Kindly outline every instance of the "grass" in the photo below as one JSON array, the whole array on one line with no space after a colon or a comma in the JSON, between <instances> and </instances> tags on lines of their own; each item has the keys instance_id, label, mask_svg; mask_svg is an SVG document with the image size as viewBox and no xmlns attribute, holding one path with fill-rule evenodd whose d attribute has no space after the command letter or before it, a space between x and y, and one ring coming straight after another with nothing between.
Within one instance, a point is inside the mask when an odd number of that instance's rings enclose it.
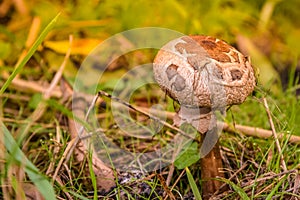
<instances>
[{"instance_id":1,"label":"grass","mask_svg":"<svg viewBox=\"0 0 300 200\"><path fill-rule=\"evenodd\" d=\"M25 171L29 177L31 181L32 181L39 191L46 199L53 200L55 199L55 195L54 190L52 186L48 180L42 175L33 163L28 160L21 150L18 145L15 141L11 134L2 122L1 124L1 131L4 135L3 142L9 154L7 157L8 162L9 160L11 161L7 163L15 163L20 166L23 166ZM22 189L21 192L23 193Z\"/></svg>"},{"instance_id":2,"label":"grass","mask_svg":"<svg viewBox=\"0 0 300 200\"><path fill-rule=\"evenodd\" d=\"M97 175L93 169L93 156L88 154L79 162L75 154L68 154L68 149L74 141L70 134L69 120L73 119L70 101L68 83L72 86L78 66L83 60L87 49L80 51L81 47L75 46L76 52L71 54L58 87L53 88L49 99L43 102L41 88L46 90L62 63L66 52L55 50L68 48L55 45L55 41L66 40L71 32L76 39L83 38L91 41L95 38L102 40L118 32L135 27L152 26L162 26L189 34L202 33L217 36L239 46L237 36L243 34L259 49L257 57L253 59L258 66L266 63L279 73L284 73L287 67L288 80L280 79L285 85L284 91L278 82L271 83L276 89L261 84L269 80L262 80L253 95L244 104L231 107L226 116L225 122L270 129L270 122L261 98L266 97L277 133L285 133L286 138L279 140L282 151L282 156L287 166L287 172L282 167L282 159L273 138L265 139L235 133L223 132L220 141L226 179L220 180L230 186L226 192L216 194L217 199L273 199L300 198L299 185L299 167L300 153L299 144L288 143L289 134L299 135L300 113L299 98L296 94L298 88L297 67L299 56L297 37L298 30L297 23L290 20L299 15L292 4L276 0L271 18L261 24L262 8L269 2L257 1L253 3L239 3L235 1L204 1L202 5L189 1L183 5L180 1L170 0L163 3L155 10L150 3L135 1L136 12L132 12L128 3L106 2L97 4L93 1L77 1L77 5L66 1L43 2L31 1L25 7L25 14L16 9L9 9L5 17L0 16L4 24L0 26L0 36L3 41L0 48L0 72L1 76L0 103L1 128L0 145L0 199L24 199L27 195L39 200L41 194L46 199L165 199L167 194L169 198L183 199L200 198L201 194L200 166L197 162L181 169L174 168L173 175L168 185L166 184L171 167L167 166L148 173L144 172L118 173L118 180L114 189L105 194L99 187ZM138 125L144 131L152 133L159 129L159 133L150 137L137 138L132 136L131 128L121 129L116 125L109 98L101 98L96 104L97 120L109 140L131 153L150 152L154 149L165 147L177 132L170 128L153 126L153 121L141 114L133 111L120 118L130 125ZM106 75L105 82L98 87L110 93L117 79L133 67L151 61L157 50L134 51L126 55ZM174 102L163 94L157 86L142 87L130 97L130 104L142 108L148 108L156 104L162 105L164 110L174 112ZM41 103L48 109L39 116L32 118L32 114L37 112ZM41 19L41 24L35 24L28 12ZM43 46L46 41L53 41L55 48ZM269 41L270 46L258 43L265 40ZM221 19L214 13L224 11ZM110 148L105 142L100 150ZM53 179L54 171L59 168L57 177ZM39 26L35 34L31 34L35 26ZM118 85L121 92L126 83ZM258 62L262 55L265 59L262 63ZM46 8L47 15L40 12ZM287 16L283 15L284 11L289 11ZM108 164L114 158L108 157ZM167 118L167 122L172 123L172 119ZM62 9L60 16L55 15ZM153 160L146 163L149 167ZM26 47L27 41L37 41L29 43ZM259 27L260 31L252 31ZM131 160L136 164L139 160ZM109 166L115 168L115 163ZM274 30L271 35L269 29ZM282 53L279 49L286 49ZM157 14L153 16L154 9Z\"/></svg>"}]
</instances>

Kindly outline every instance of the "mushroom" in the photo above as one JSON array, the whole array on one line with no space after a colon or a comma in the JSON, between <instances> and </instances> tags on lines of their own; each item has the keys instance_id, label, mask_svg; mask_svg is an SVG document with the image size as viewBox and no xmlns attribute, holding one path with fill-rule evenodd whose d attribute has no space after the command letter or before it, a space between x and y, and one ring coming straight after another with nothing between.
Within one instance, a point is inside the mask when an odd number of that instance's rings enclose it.
<instances>
[{"instance_id":1,"label":"mushroom","mask_svg":"<svg viewBox=\"0 0 300 200\"><path fill-rule=\"evenodd\" d=\"M156 55L153 66L155 80L168 95L180 104L180 109L174 118L174 125L179 126L185 123L191 124L194 127L202 134L202 145L200 150L201 156L200 162L201 168L202 189L203 197L207 198L220 188L222 182L212 179L225 176L219 169L223 167L218 142L218 134L220 129L217 125L217 112L225 115L227 106L243 103L246 98L253 90L256 84L256 80L254 74L254 70L251 65L249 58L245 56L233 47L221 40L208 36L196 35L198 36L184 36L171 41L164 46Z\"/></svg>"}]
</instances>

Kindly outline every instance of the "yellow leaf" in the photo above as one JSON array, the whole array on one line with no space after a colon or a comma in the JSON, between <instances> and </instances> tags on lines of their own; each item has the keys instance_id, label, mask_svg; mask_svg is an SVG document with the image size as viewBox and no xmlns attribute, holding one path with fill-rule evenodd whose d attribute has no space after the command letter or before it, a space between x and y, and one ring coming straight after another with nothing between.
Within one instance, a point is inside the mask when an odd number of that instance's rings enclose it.
<instances>
[{"instance_id":1,"label":"yellow leaf","mask_svg":"<svg viewBox=\"0 0 300 200\"><path fill-rule=\"evenodd\" d=\"M72 42L72 46L71 53L72 55L76 54L84 55L88 55L96 46L100 44L103 40L97 39L76 39ZM64 40L60 41L46 41L44 42L44 46L58 53L64 54L68 51L69 45L70 44L69 40Z\"/></svg>"}]
</instances>

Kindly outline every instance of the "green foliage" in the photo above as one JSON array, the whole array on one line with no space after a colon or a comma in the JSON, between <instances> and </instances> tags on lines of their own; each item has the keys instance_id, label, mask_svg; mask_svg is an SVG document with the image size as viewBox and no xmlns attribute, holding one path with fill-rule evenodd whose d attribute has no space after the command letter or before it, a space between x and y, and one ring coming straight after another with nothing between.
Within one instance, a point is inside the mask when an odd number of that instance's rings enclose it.
<instances>
[{"instance_id":1,"label":"green foliage","mask_svg":"<svg viewBox=\"0 0 300 200\"><path fill-rule=\"evenodd\" d=\"M7 42L1 41L0 42L0 59L6 59L8 57L11 52L11 44Z\"/></svg>"},{"instance_id":2,"label":"green foliage","mask_svg":"<svg viewBox=\"0 0 300 200\"><path fill-rule=\"evenodd\" d=\"M88 162L89 170L91 178L94 191L93 193L94 193L93 199L96 200L98 199L97 190L97 180L93 169L92 156L93 152L90 152L89 154L89 158Z\"/></svg>"},{"instance_id":3,"label":"green foliage","mask_svg":"<svg viewBox=\"0 0 300 200\"><path fill-rule=\"evenodd\" d=\"M196 200L201 200L202 198L199 190L198 189L197 185L193 177L193 176L190 171L188 167L185 168L186 171L189 183L194 195Z\"/></svg>"},{"instance_id":4,"label":"green foliage","mask_svg":"<svg viewBox=\"0 0 300 200\"><path fill-rule=\"evenodd\" d=\"M286 176L279 181L278 182L275 187L273 187L272 191L270 193L266 198L266 200L271 200L274 196L278 190L281 185L282 187L283 182L286 180L287 176Z\"/></svg>"},{"instance_id":5,"label":"green foliage","mask_svg":"<svg viewBox=\"0 0 300 200\"><path fill-rule=\"evenodd\" d=\"M231 181L223 178L221 180L231 186L234 190L239 196L241 199L246 200L250 200L250 199L246 193L244 192L243 188L240 187Z\"/></svg>"},{"instance_id":6,"label":"green foliage","mask_svg":"<svg viewBox=\"0 0 300 200\"><path fill-rule=\"evenodd\" d=\"M1 88L0 91L0 95L4 93L4 92L11 83L16 76L18 75L25 65L35 52L39 46L44 40L47 35L53 28L59 16L59 13L47 26L39 36L36 41L28 51L28 52L20 62L18 63L17 64L14 70L10 76Z\"/></svg>"},{"instance_id":7,"label":"green foliage","mask_svg":"<svg viewBox=\"0 0 300 200\"><path fill-rule=\"evenodd\" d=\"M6 127L1 121L1 133L4 134L4 143L5 147L8 151L13 162L17 162L19 165L23 165L25 166L25 170L31 180L35 185L41 193L46 200L54 200L56 199L53 187L52 186L44 175L42 175L33 163L27 159L27 158L17 144L9 131Z\"/></svg>"},{"instance_id":8,"label":"green foliage","mask_svg":"<svg viewBox=\"0 0 300 200\"><path fill-rule=\"evenodd\" d=\"M28 104L28 107L32 109L35 109L39 103L41 100L42 102L42 95L39 93L37 93L33 95L30 100Z\"/></svg>"},{"instance_id":9,"label":"green foliage","mask_svg":"<svg viewBox=\"0 0 300 200\"><path fill-rule=\"evenodd\" d=\"M178 169L183 169L190 166L191 165L197 162L200 158L199 150L197 142L190 142L184 146L182 150L181 148L180 154L177 156L175 161L174 164Z\"/></svg>"}]
</instances>

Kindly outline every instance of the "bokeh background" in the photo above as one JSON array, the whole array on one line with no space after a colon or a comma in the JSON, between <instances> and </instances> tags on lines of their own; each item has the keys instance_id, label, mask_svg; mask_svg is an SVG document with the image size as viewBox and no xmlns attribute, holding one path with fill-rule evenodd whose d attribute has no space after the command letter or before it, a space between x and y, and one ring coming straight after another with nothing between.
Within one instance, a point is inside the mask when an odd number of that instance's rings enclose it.
<instances>
[{"instance_id":1,"label":"bokeh background","mask_svg":"<svg viewBox=\"0 0 300 200\"><path fill-rule=\"evenodd\" d=\"M220 38L239 48L245 55L250 55L253 63L260 70L260 82L266 89L281 90L281 84L285 89L290 82L289 75L299 71L300 35L300 28L299 14L300 2L296 0L283 1L277 0L257 0L251 1L229 0L217 0L181 1L177 0L149 1L138 0L132 1L82 0L69 1L65 0L55 1L43 1L33 0L29 1L19 0L14 1L2 0L0 8L0 63L4 66L11 66L17 62L20 52L33 41L35 35L29 35L31 31L37 34L57 13L61 12L57 25L42 46L53 51L44 51L43 57L49 64L50 68L55 67L57 59L53 59L53 52L57 54L63 54L67 49L68 42L62 43L68 40L69 33L74 35L77 48L73 48L73 59L77 66L89 51L103 40L117 33L135 28L146 27L162 27L178 31L187 34L204 34Z\"/></svg>"}]
</instances>

